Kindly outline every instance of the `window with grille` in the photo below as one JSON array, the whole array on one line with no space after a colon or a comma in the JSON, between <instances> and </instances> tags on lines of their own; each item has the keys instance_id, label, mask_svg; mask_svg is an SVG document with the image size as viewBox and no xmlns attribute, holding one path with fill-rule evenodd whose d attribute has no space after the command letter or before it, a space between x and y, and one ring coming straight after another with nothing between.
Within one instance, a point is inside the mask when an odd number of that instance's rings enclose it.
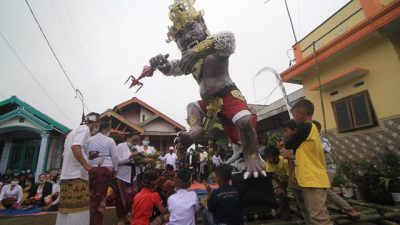
<instances>
[{"instance_id":1,"label":"window with grille","mask_svg":"<svg viewBox=\"0 0 400 225\"><path fill-rule=\"evenodd\" d=\"M364 91L359 93L343 98L333 102L332 103L333 110L337 126L339 132L344 132L377 126L377 122L375 114L370 98L368 91Z\"/></svg>"}]
</instances>

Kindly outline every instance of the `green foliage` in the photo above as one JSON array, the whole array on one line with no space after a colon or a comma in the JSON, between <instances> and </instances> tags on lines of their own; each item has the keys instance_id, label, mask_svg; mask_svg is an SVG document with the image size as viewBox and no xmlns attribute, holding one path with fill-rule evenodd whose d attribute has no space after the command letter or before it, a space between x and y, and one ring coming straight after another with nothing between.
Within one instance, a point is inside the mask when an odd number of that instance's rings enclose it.
<instances>
[{"instance_id":1,"label":"green foliage","mask_svg":"<svg viewBox=\"0 0 400 225\"><path fill-rule=\"evenodd\" d=\"M380 155L366 154L364 157L357 160L347 161L340 162L336 177L334 183L335 185L340 184L343 186L347 186L350 184L355 184L364 198L368 201L384 204L388 204L392 203L390 192L400 191L400 157L395 153L388 151Z\"/></svg>"},{"instance_id":2,"label":"green foliage","mask_svg":"<svg viewBox=\"0 0 400 225\"><path fill-rule=\"evenodd\" d=\"M272 132L267 132L265 136L265 146L276 145L278 145L281 140L282 142L282 138L277 134Z\"/></svg>"},{"instance_id":3,"label":"green foliage","mask_svg":"<svg viewBox=\"0 0 400 225\"><path fill-rule=\"evenodd\" d=\"M384 172L383 176L380 177L380 184L384 186L387 191L395 193L399 193L400 191L400 158L396 153L392 152L388 152L387 154L383 155L382 159L384 167Z\"/></svg>"}]
</instances>

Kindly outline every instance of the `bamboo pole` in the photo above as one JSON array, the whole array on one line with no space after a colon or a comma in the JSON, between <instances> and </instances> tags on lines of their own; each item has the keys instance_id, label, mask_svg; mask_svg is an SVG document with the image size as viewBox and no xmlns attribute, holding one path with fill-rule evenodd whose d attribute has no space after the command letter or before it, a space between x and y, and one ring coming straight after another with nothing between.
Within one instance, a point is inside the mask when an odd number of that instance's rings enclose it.
<instances>
[{"instance_id":1,"label":"bamboo pole","mask_svg":"<svg viewBox=\"0 0 400 225\"><path fill-rule=\"evenodd\" d=\"M384 218L389 219L400 219L400 212L396 212L390 211L392 212L387 212L383 214Z\"/></svg>"},{"instance_id":2,"label":"bamboo pole","mask_svg":"<svg viewBox=\"0 0 400 225\"><path fill-rule=\"evenodd\" d=\"M383 220L376 222L380 225L398 225L398 223L387 220Z\"/></svg>"},{"instance_id":3,"label":"bamboo pole","mask_svg":"<svg viewBox=\"0 0 400 225\"><path fill-rule=\"evenodd\" d=\"M260 225L303 225L305 224L303 220L295 220L295 221L279 222L268 223L264 224L264 223Z\"/></svg>"},{"instance_id":4,"label":"bamboo pole","mask_svg":"<svg viewBox=\"0 0 400 225\"><path fill-rule=\"evenodd\" d=\"M351 200L347 200L347 202L351 203L349 204L353 204L366 207L373 208L387 212L400 212L400 209L398 207L390 206L385 206L373 203L360 202L360 201L350 199Z\"/></svg>"},{"instance_id":5,"label":"bamboo pole","mask_svg":"<svg viewBox=\"0 0 400 225\"><path fill-rule=\"evenodd\" d=\"M355 220L347 219L341 219L335 220L338 224L342 225L351 224L357 222L357 223L359 222L374 221L378 221L383 219L383 217L382 216L378 214L366 215L361 214L359 219Z\"/></svg>"}]
</instances>

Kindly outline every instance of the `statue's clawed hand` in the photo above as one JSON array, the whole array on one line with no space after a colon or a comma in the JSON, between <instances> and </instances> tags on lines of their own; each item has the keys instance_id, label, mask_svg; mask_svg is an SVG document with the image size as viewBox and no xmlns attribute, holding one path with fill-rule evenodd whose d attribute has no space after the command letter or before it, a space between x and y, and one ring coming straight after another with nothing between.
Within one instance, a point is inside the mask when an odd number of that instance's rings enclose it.
<instances>
[{"instance_id":1,"label":"statue's clawed hand","mask_svg":"<svg viewBox=\"0 0 400 225\"><path fill-rule=\"evenodd\" d=\"M246 168L246 172L244 174L244 179L246 179L251 176L255 177L256 179L259 175L260 174L264 176L266 176L266 172L265 170L266 168L264 160L261 158L259 154L252 154L250 155L245 153L244 156Z\"/></svg>"}]
</instances>

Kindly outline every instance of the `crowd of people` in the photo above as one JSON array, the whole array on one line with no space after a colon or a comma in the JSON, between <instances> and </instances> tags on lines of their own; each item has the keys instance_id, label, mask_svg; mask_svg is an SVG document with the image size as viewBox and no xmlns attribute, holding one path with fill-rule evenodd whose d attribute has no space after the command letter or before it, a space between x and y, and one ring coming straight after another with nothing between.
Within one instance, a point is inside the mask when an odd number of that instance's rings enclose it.
<instances>
[{"instance_id":1,"label":"crowd of people","mask_svg":"<svg viewBox=\"0 0 400 225\"><path fill-rule=\"evenodd\" d=\"M66 139L64 149L59 204L57 219L57 224L102 224L105 208L110 197L109 193L110 187L113 193L116 212L118 219L117 224L125 224L129 221L133 224L148 224L153 220L163 224L166 220L171 224L194 224L194 214L199 206L196 193L186 190L192 183L192 173L197 170L197 166L177 169L178 163L174 147L169 147L165 154L159 156L150 144L149 136L142 139L138 134L130 133L126 136L126 141L116 145L115 141L109 137L111 126L110 121L100 121L98 113L90 113L85 118L85 123L70 132ZM207 153L203 153L203 161L187 158L195 164L201 165L208 160ZM181 207L186 207L190 211L188 215L181 214L186 211ZM155 154L156 158L145 158ZM161 163L152 163L156 161Z\"/></svg>"},{"instance_id":2,"label":"crowd of people","mask_svg":"<svg viewBox=\"0 0 400 225\"><path fill-rule=\"evenodd\" d=\"M174 147L170 146L164 154L152 159L162 164L154 163L140 157L153 154L157 151L150 145L150 139L131 132L126 137L126 141L117 145L113 139L108 137L111 127L110 121L99 121L99 114L93 113L86 116L85 124L71 131L65 142L63 167L54 177L49 173L40 174L36 183L31 171L27 170L16 176L9 169L2 177L2 187L0 195L1 207L15 209L22 207L41 207L45 210L58 211L57 224L87 224L95 225L102 224L105 208L112 196L119 225L125 224L129 222L133 225L150 224L196 224L196 212L200 209L198 197L195 192L187 190L194 181L202 182L207 190L207 199L204 212L205 223L210 225L219 224L244 224L243 210L240 203L240 193L231 185L232 167L224 162L230 157L230 153L219 149L210 157L205 147L189 148L183 162L179 162ZM291 190L306 224L334 224L330 220L326 205L328 201L336 205L351 217L356 218L360 215L344 200L330 189L331 183L336 172L336 165L332 155L332 147L327 138L320 134L322 124L312 119L314 107L311 102L305 99L297 102L292 108L293 119L283 123L284 138L280 143L263 147L262 155L266 161L266 171L272 179L278 205L276 209L282 220L292 220L287 193ZM218 188L211 190L209 183L218 183Z\"/></svg>"},{"instance_id":3,"label":"crowd of people","mask_svg":"<svg viewBox=\"0 0 400 225\"><path fill-rule=\"evenodd\" d=\"M19 209L24 208L24 209L36 207L40 207L44 210L51 211L56 211L58 206L58 198L60 190L59 179L59 173L54 176L50 173L43 173L38 176L38 179L35 183L35 177L31 170L27 169L19 173L14 173L12 169L8 169L1 177L0 188L1 186L0 199L0 209Z\"/></svg>"}]
</instances>

